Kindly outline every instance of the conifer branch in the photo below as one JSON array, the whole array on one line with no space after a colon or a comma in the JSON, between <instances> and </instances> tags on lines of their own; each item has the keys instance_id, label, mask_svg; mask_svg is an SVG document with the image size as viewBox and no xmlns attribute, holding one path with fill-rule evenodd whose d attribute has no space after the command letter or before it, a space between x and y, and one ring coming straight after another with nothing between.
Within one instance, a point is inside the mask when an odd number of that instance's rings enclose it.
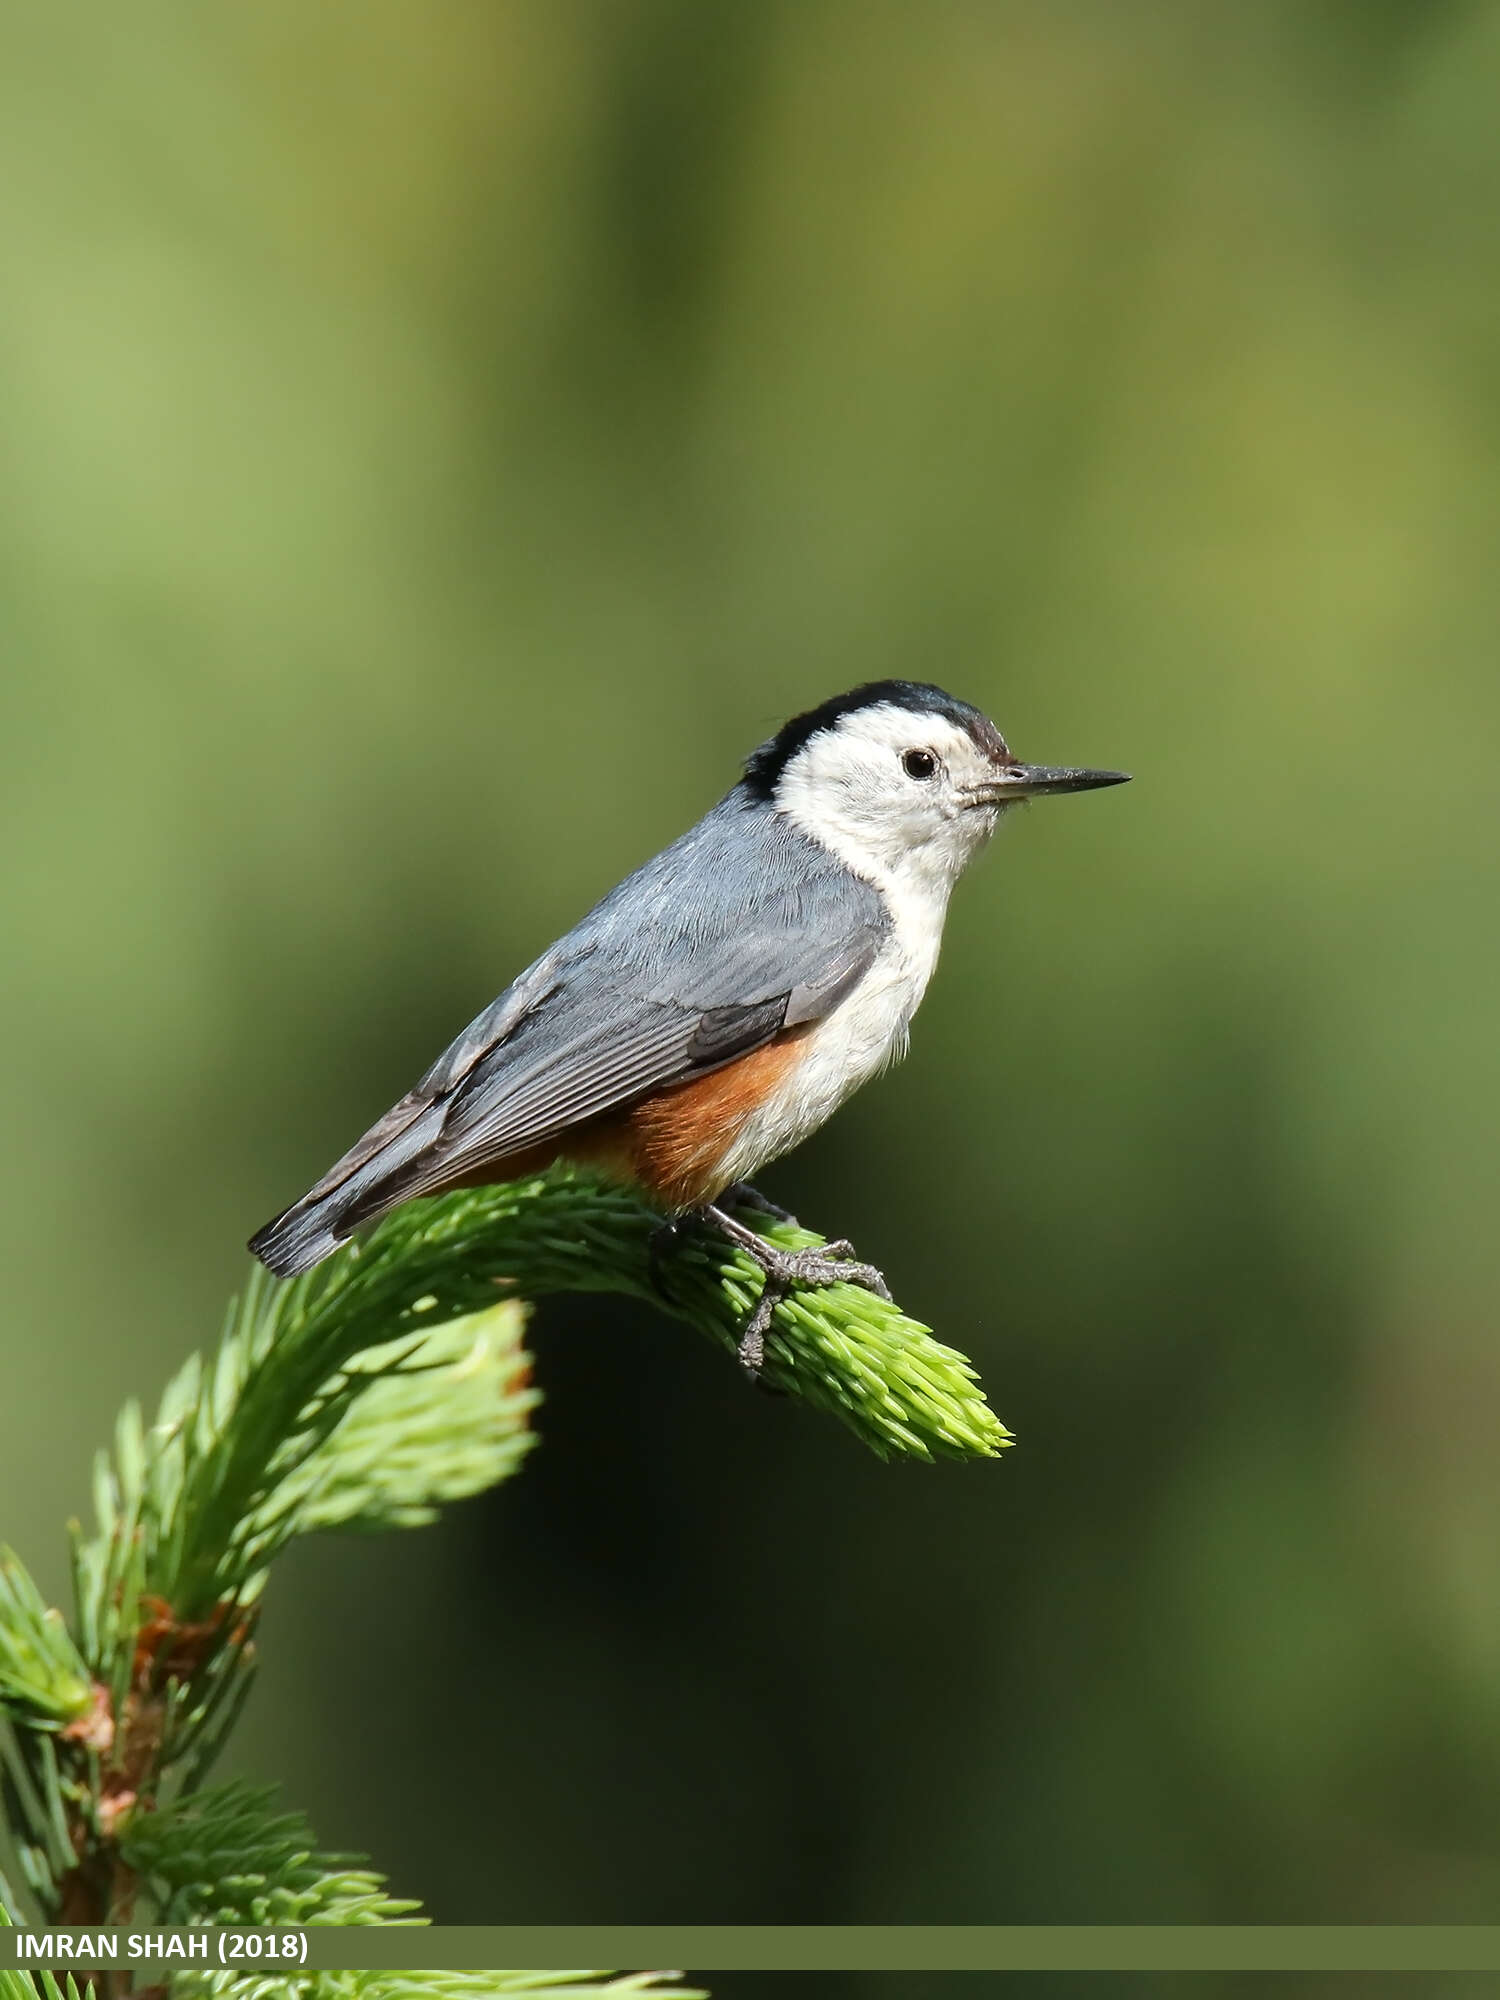
<instances>
[{"instance_id":1,"label":"conifer branch","mask_svg":"<svg viewBox=\"0 0 1500 2000\"><path fill-rule=\"evenodd\" d=\"M652 1240L662 1221L659 1213L625 1189L561 1167L535 1179L409 1202L292 1287L309 1317L366 1317L376 1326L431 1323L473 1309L497 1282L531 1299L561 1291L626 1293L648 1300L733 1351L765 1280L751 1258L715 1234L687 1229L663 1260L652 1260ZM984 1399L971 1364L892 1303L854 1284L796 1288L773 1312L763 1376L767 1383L837 1417L880 1457L991 1457L1012 1440ZM767 1214L747 1217L772 1244L788 1250L822 1247L828 1239Z\"/></svg>"},{"instance_id":2,"label":"conifer branch","mask_svg":"<svg viewBox=\"0 0 1500 2000\"><path fill-rule=\"evenodd\" d=\"M275 1787L258 1789L238 1782L183 1796L161 1811L133 1814L121 1840L122 1859L147 1888L160 1922L169 1925L352 1925L421 1923L418 1903L386 1896L382 1877L366 1868L362 1856L319 1854L315 1838L302 1815L277 1811Z\"/></svg>"},{"instance_id":3,"label":"conifer branch","mask_svg":"<svg viewBox=\"0 0 1500 2000\"><path fill-rule=\"evenodd\" d=\"M295 1537L331 1528L381 1529L422 1525L446 1502L485 1490L516 1470L532 1445L530 1361L522 1345L528 1300L558 1290L623 1292L652 1300L733 1352L764 1279L748 1256L716 1235L685 1233L662 1259L652 1257L661 1217L625 1190L560 1169L536 1179L409 1203L305 1277L281 1285L256 1266L209 1361L193 1356L169 1384L152 1421L128 1403L94 1472L95 1533L73 1532L74 1621L48 1608L16 1556L0 1549L0 1798L27 1889L47 1918L89 1924L128 1921L144 1903L163 1921L341 1925L424 1922L357 1858L320 1854L304 1821L243 1784L204 1790L204 1782L243 1705L253 1677L256 1621L270 1565ZM776 1304L766 1342L765 1379L839 1418L881 1456L990 1457L1009 1441L963 1359L889 1302L851 1284L797 1289ZM500 1992L572 1995L658 1991L657 1975L555 1974L308 1974L257 1969L255 1994L463 2000ZM224 1972L174 1973L172 1993L234 1996L244 1981ZM823 1238L760 1215L755 1224L781 1248L818 1247Z\"/></svg>"}]
</instances>

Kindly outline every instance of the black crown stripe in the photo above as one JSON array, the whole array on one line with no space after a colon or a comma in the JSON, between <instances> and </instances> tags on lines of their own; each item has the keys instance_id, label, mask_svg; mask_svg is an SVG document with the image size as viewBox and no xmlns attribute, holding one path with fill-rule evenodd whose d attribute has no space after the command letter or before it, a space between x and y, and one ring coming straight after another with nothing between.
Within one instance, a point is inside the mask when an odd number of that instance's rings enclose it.
<instances>
[{"instance_id":1,"label":"black crown stripe","mask_svg":"<svg viewBox=\"0 0 1500 2000\"><path fill-rule=\"evenodd\" d=\"M744 783L755 796L770 799L789 761L818 733L836 727L845 717L871 707L888 704L918 715L939 716L966 730L988 753L1006 755L1004 742L994 724L981 711L931 684L892 679L866 683L788 720L775 735L752 752L744 767Z\"/></svg>"}]
</instances>

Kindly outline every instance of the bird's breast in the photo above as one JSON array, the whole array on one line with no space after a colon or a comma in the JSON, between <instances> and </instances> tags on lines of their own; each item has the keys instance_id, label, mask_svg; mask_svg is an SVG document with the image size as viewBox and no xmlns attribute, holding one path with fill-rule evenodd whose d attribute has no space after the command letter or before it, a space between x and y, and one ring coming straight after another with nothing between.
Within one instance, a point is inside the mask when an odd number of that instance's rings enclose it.
<instances>
[{"instance_id":1,"label":"bird's breast","mask_svg":"<svg viewBox=\"0 0 1500 2000\"><path fill-rule=\"evenodd\" d=\"M924 993L936 961L938 934L904 936L899 926L860 984L832 1012L802 1035L797 1060L783 1067L753 1110L744 1118L723 1161L725 1184L751 1178L763 1165L795 1147L819 1128L855 1090L906 1052L909 1023Z\"/></svg>"},{"instance_id":2,"label":"bird's breast","mask_svg":"<svg viewBox=\"0 0 1500 2000\"><path fill-rule=\"evenodd\" d=\"M686 1210L714 1197L742 1174L726 1168L725 1161L735 1153L747 1125L786 1092L788 1080L802 1068L813 1030L800 1028L693 1080L673 1086L639 1101L623 1120L632 1173L671 1207Z\"/></svg>"}]
</instances>

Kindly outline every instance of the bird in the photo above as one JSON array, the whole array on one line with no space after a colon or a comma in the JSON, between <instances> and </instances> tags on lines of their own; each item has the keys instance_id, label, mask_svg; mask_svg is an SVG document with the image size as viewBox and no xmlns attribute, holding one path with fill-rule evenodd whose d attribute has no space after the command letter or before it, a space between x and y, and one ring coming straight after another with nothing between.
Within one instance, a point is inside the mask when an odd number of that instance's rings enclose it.
<instances>
[{"instance_id":1,"label":"bird","mask_svg":"<svg viewBox=\"0 0 1500 2000\"><path fill-rule=\"evenodd\" d=\"M635 1187L661 1215L667 1238L688 1222L715 1230L747 1252L765 1274L760 1298L740 1340L740 1360L757 1375L773 1304L795 1283L859 1282L889 1297L882 1276L841 1241L796 1253L776 1247L731 1210L786 1215L752 1189L752 1176L815 1132L856 1089L906 1053L910 1024L935 968L952 887L1007 813L1024 800L1126 783L1126 772L1025 764L984 712L930 684L892 679L868 682L793 717L749 755L738 782L691 829L619 883L468 1026L415 1084L310 1190L250 1238L250 1251L282 1278L310 1271L365 1225L415 1197L521 1178L563 1161Z\"/></svg>"}]
</instances>

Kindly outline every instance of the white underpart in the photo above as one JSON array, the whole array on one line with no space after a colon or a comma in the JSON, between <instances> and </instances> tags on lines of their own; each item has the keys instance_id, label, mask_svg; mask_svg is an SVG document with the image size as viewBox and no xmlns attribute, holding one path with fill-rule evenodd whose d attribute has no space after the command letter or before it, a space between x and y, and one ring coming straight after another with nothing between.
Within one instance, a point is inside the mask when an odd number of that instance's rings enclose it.
<instances>
[{"instance_id":1,"label":"white underpart","mask_svg":"<svg viewBox=\"0 0 1500 2000\"><path fill-rule=\"evenodd\" d=\"M814 737L788 766L776 793L776 807L882 893L892 923L878 957L854 991L806 1036L805 1055L745 1122L722 1166L726 1183L746 1179L817 1130L853 1091L907 1052L909 1026L937 963L950 894L961 871L994 829L997 813L963 806L959 793L993 775L993 766L964 730L940 718L916 716L893 705L880 705L846 718L838 727ZM901 770L901 753L908 748L930 748L943 762L935 780L915 782Z\"/></svg>"}]
</instances>

